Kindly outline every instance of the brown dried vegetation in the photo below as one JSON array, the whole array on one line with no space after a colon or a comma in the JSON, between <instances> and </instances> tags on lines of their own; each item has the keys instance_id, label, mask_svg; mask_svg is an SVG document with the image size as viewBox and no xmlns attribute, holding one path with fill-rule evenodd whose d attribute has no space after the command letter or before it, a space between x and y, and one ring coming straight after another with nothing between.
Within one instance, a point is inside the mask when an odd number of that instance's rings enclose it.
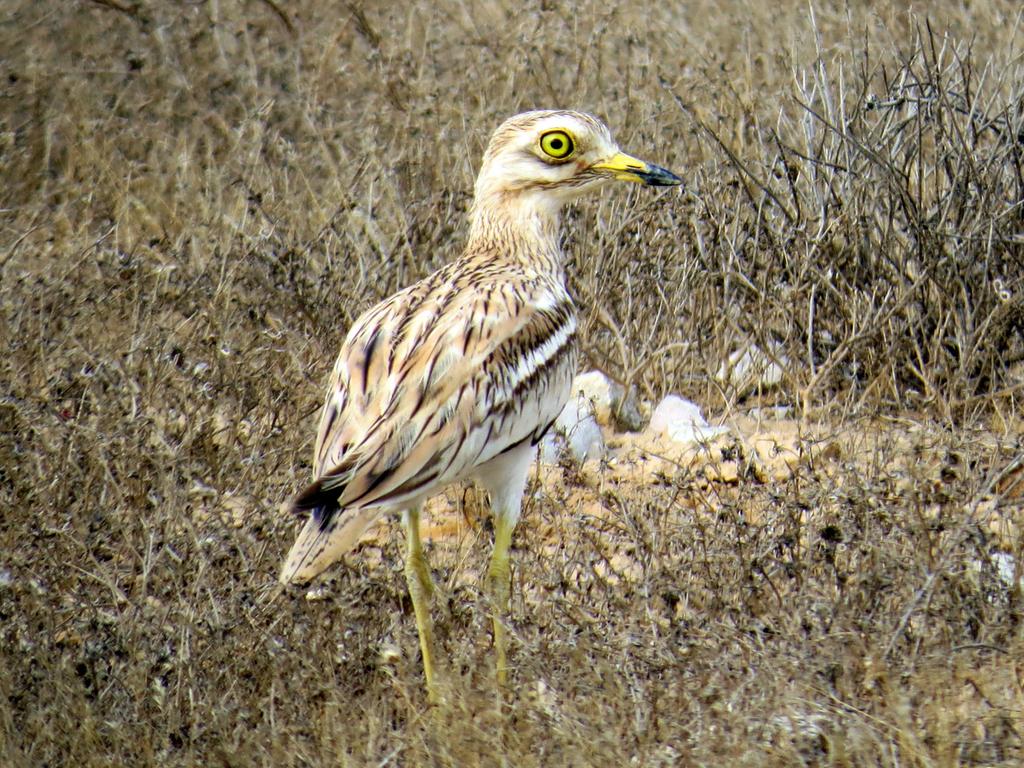
<instances>
[{"instance_id":1,"label":"brown dried vegetation","mask_svg":"<svg viewBox=\"0 0 1024 768\"><path fill-rule=\"evenodd\" d=\"M933 3L930 21L887 6L837 11L803 3L583 4L254 2L10 1L0 19L0 765L14 765L807 765L1018 765L1024 760L1020 396L1024 373L1022 20L1017 2ZM360 311L458 252L476 164L489 132L507 115L536 106L582 107L606 117L624 147L683 174L689 192L653 195L614 190L571 211L566 240L589 360L649 398L680 391L729 423L756 405L791 404L800 418L799 462L773 477L757 471L745 442L717 448L730 473L661 459L657 473L632 477L613 466L569 467L538 482L515 540L514 691L499 705L493 688L486 607L479 591L485 523L434 544L438 632L451 677L446 705L427 710L394 526L338 567L312 601L275 590L276 569L295 529L277 505L306 480L315 409L339 338ZM780 386L751 396L715 381L721 361L753 341L784 366Z\"/></svg>"}]
</instances>

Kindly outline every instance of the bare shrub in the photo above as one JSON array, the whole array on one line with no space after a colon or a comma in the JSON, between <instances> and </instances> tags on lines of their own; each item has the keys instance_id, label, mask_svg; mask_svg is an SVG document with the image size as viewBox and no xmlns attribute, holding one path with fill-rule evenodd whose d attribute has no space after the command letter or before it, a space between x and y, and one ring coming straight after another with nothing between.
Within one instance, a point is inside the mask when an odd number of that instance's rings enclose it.
<instances>
[{"instance_id":1,"label":"bare shrub","mask_svg":"<svg viewBox=\"0 0 1024 768\"><path fill-rule=\"evenodd\" d=\"M697 192L702 204L699 256L710 274L719 263L716 298L726 310L734 334L755 339L765 348L784 347L789 357L789 383L805 410L837 393L850 402L933 408L944 416L969 412L994 394L1018 396L1024 347L1021 287L1024 113L1019 64L1005 68L929 28L917 32L912 46L894 61L874 62L867 50L851 52L828 62L820 52L814 64L794 71L794 98L779 109L775 122L755 132L756 152L740 157L723 137L679 97L676 102L724 156L733 173L709 180Z\"/></svg>"}]
</instances>

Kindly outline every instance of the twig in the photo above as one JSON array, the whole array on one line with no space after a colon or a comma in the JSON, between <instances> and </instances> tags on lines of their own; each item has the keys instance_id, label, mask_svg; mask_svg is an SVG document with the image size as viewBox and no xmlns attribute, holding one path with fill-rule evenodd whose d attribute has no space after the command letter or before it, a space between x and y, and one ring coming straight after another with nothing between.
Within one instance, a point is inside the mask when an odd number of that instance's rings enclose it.
<instances>
[{"instance_id":1,"label":"twig","mask_svg":"<svg viewBox=\"0 0 1024 768\"><path fill-rule=\"evenodd\" d=\"M673 92L664 78L660 78L660 84L670 95L682 112L687 115L705 132L710 136L727 156L734 167L753 182L766 196L770 198L783 213L789 223L795 225L797 222L796 217L771 189L764 184L738 157L712 129L702 120ZM757 202L751 197L751 203L757 207Z\"/></svg>"}]
</instances>

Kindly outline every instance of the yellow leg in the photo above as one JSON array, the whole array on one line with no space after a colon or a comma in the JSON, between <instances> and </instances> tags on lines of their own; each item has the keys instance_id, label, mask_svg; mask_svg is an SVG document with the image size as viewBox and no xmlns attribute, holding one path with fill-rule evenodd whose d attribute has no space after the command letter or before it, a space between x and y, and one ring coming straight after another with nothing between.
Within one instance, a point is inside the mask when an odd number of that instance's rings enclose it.
<instances>
[{"instance_id":1,"label":"yellow leg","mask_svg":"<svg viewBox=\"0 0 1024 768\"><path fill-rule=\"evenodd\" d=\"M434 683L435 679L433 657L433 636L430 612L430 603L433 593L433 585L420 537L419 524L420 509L418 507L403 511L403 521L406 531L407 546L405 572L416 620L429 700L436 703L437 698Z\"/></svg>"},{"instance_id":2,"label":"yellow leg","mask_svg":"<svg viewBox=\"0 0 1024 768\"><path fill-rule=\"evenodd\" d=\"M504 687L508 681L507 644L506 622L508 613L511 587L509 556L512 533L520 514L524 490L529 470L535 451L529 441L525 441L513 449L505 452L481 467L477 479L489 492L495 532L495 543L487 574L487 589L491 598L496 664L496 676L499 687Z\"/></svg>"},{"instance_id":3,"label":"yellow leg","mask_svg":"<svg viewBox=\"0 0 1024 768\"><path fill-rule=\"evenodd\" d=\"M492 602L494 642L496 657L496 673L499 686L505 686L507 682L507 641L505 623L508 613L511 584L510 579L509 550L515 521L502 514L496 514L494 519L495 531L495 544L488 571L488 585Z\"/></svg>"}]
</instances>

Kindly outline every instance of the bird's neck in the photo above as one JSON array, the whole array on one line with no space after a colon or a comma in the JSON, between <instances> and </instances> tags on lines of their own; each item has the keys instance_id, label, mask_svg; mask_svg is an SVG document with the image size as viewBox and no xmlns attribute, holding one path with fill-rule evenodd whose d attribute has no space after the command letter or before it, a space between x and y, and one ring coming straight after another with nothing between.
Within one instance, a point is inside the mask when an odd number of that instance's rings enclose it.
<instances>
[{"instance_id":1,"label":"bird's neck","mask_svg":"<svg viewBox=\"0 0 1024 768\"><path fill-rule=\"evenodd\" d=\"M494 259L518 264L531 271L542 272L561 277L563 273L562 256L559 240L560 207L542 196L518 193L501 195L495 194L477 198L470 215L470 228L467 251L488 251Z\"/></svg>"}]
</instances>

